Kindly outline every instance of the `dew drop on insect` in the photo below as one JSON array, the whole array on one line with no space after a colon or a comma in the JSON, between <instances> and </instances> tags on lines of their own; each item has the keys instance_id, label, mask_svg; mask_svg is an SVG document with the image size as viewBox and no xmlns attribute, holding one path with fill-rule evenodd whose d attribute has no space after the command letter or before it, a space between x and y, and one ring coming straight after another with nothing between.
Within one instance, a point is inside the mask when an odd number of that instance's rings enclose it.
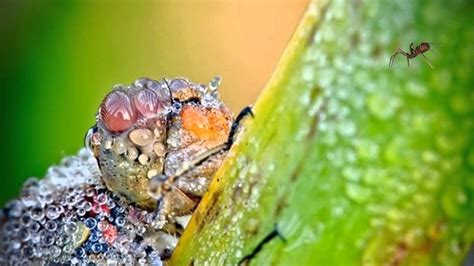
<instances>
[{"instance_id":1,"label":"dew drop on insect","mask_svg":"<svg viewBox=\"0 0 474 266\"><path fill-rule=\"evenodd\" d=\"M158 175L158 173L159 173L157 169L150 169L147 173L147 177L151 179L152 177Z\"/></svg>"},{"instance_id":2,"label":"dew drop on insect","mask_svg":"<svg viewBox=\"0 0 474 266\"><path fill-rule=\"evenodd\" d=\"M170 83L170 87L172 91L174 91L182 89L189 87L189 83L184 79L180 78L179 78L172 80Z\"/></svg>"},{"instance_id":3,"label":"dew drop on insect","mask_svg":"<svg viewBox=\"0 0 474 266\"><path fill-rule=\"evenodd\" d=\"M157 95L153 90L147 89L141 89L137 94L134 99L134 103L136 108L140 113L142 115L147 118L150 118L156 116L156 115L162 108L162 106Z\"/></svg>"},{"instance_id":4,"label":"dew drop on insect","mask_svg":"<svg viewBox=\"0 0 474 266\"><path fill-rule=\"evenodd\" d=\"M103 123L108 130L112 132L121 132L126 130L130 128L132 124L136 122L136 114L131 103L130 99L125 92L118 90L109 93L105 98L101 105L100 110L100 118Z\"/></svg>"},{"instance_id":5,"label":"dew drop on insect","mask_svg":"<svg viewBox=\"0 0 474 266\"><path fill-rule=\"evenodd\" d=\"M165 147L162 143L158 142L156 142L153 146L153 150L156 155L161 157L165 155L166 153Z\"/></svg>"},{"instance_id":6,"label":"dew drop on insect","mask_svg":"<svg viewBox=\"0 0 474 266\"><path fill-rule=\"evenodd\" d=\"M102 194L97 195L96 199L97 203L100 203L98 204L103 205L107 203L107 199L108 199L106 194L100 193Z\"/></svg>"},{"instance_id":7,"label":"dew drop on insect","mask_svg":"<svg viewBox=\"0 0 474 266\"><path fill-rule=\"evenodd\" d=\"M150 157L146 154L140 154L138 158L139 162L143 165L145 165L149 163L150 161Z\"/></svg>"},{"instance_id":8,"label":"dew drop on insect","mask_svg":"<svg viewBox=\"0 0 474 266\"><path fill-rule=\"evenodd\" d=\"M59 217L59 213L56 211L56 207L54 206L49 206L46 210L46 217L47 217L52 220L53 220Z\"/></svg>"},{"instance_id":9,"label":"dew drop on insect","mask_svg":"<svg viewBox=\"0 0 474 266\"><path fill-rule=\"evenodd\" d=\"M125 141L121 138L116 138L114 142L112 147L113 151L117 154L121 154L125 153L127 148L126 145Z\"/></svg>"},{"instance_id":10,"label":"dew drop on insect","mask_svg":"<svg viewBox=\"0 0 474 266\"><path fill-rule=\"evenodd\" d=\"M137 158L139 154L138 150L134 147L130 147L128 148L127 149L126 154L125 154L127 158L131 161L133 161Z\"/></svg>"},{"instance_id":11,"label":"dew drop on insect","mask_svg":"<svg viewBox=\"0 0 474 266\"><path fill-rule=\"evenodd\" d=\"M132 131L131 131L129 135L129 139L135 144L140 146L144 146L150 144L152 141L154 136L153 132L149 129L145 128L139 128Z\"/></svg>"},{"instance_id":12,"label":"dew drop on insect","mask_svg":"<svg viewBox=\"0 0 474 266\"><path fill-rule=\"evenodd\" d=\"M57 227L57 223L53 220L48 220L44 226L46 230L51 231L49 232L53 232L56 231Z\"/></svg>"},{"instance_id":13,"label":"dew drop on insect","mask_svg":"<svg viewBox=\"0 0 474 266\"><path fill-rule=\"evenodd\" d=\"M105 220L100 221L97 225L97 228L101 231L103 231L107 229L109 225Z\"/></svg>"},{"instance_id":14,"label":"dew drop on insect","mask_svg":"<svg viewBox=\"0 0 474 266\"><path fill-rule=\"evenodd\" d=\"M49 254L54 258L57 257L61 254L61 250L58 246L54 245L52 246L51 246L49 250Z\"/></svg>"}]
</instances>

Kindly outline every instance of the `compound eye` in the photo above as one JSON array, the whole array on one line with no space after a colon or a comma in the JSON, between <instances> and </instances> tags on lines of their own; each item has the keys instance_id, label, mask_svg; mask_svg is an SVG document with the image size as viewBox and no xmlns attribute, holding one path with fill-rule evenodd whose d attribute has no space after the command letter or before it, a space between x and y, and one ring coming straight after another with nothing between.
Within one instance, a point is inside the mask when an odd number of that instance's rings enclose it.
<instances>
[{"instance_id":1,"label":"compound eye","mask_svg":"<svg viewBox=\"0 0 474 266\"><path fill-rule=\"evenodd\" d=\"M126 130L130 128L136 121L136 114L130 99L126 93L120 90L116 90L111 92L106 96L101 105L100 110L100 119L108 130L111 132L121 132Z\"/></svg>"},{"instance_id":2,"label":"compound eye","mask_svg":"<svg viewBox=\"0 0 474 266\"><path fill-rule=\"evenodd\" d=\"M134 99L134 103L136 108L144 117L149 118L156 116L156 115L163 107L163 106L155 92L149 89L141 89L137 94L135 98Z\"/></svg>"},{"instance_id":3,"label":"compound eye","mask_svg":"<svg viewBox=\"0 0 474 266\"><path fill-rule=\"evenodd\" d=\"M223 111L216 109L205 109L191 106L187 106L183 108L181 113L181 117L183 128L188 132L200 139L206 141L213 141L222 142L226 140L229 130L229 118Z\"/></svg>"}]
</instances>

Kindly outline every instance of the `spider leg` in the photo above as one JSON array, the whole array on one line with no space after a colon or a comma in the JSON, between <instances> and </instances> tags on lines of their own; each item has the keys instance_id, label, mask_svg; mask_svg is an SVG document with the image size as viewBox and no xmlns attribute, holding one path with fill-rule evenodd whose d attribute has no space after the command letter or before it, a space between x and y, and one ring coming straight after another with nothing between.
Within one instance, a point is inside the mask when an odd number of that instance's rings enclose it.
<instances>
[{"instance_id":1,"label":"spider leg","mask_svg":"<svg viewBox=\"0 0 474 266\"><path fill-rule=\"evenodd\" d=\"M394 66L393 65L394 60L396 56L396 55L400 54L397 52L395 53L390 57L389 66L390 67Z\"/></svg>"},{"instance_id":2,"label":"spider leg","mask_svg":"<svg viewBox=\"0 0 474 266\"><path fill-rule=\"evenodd\" d=\"M399 54L401 54L408 58L408 54L406 52L399 48L398 47L394 54L390 57L389 67L392 67L396 56Z\"/></svg>"},{"instance_id":3,"label":"spider leg","mask_svg":"<svg viewBox=\"0 0 474 266\"><path fill-rule=\"evenodd\" d=\"M413 42L411 43L409 49L410 47L410 52L412 55L415 49L414 47L413 49L414 43Z\"/></svg>"},{"instance_id":4,"label":"spider leg","mask_svg":"<svg viewBox=\"0 0 474 266\"><path fill-rule=\"evenodd\" d=\"M433 66L423 53L420 55L422 55L424 59L429 65L433 70L434 67Z\"/></svg>"}]
</instances>

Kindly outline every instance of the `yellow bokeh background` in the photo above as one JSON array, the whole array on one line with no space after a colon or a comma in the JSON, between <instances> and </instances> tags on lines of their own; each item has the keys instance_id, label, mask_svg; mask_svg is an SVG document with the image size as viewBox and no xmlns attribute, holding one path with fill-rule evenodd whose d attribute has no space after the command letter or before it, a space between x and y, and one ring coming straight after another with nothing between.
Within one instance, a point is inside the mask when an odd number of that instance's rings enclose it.
<instances>
[{"instance_id":1,"label":"yellow bokeh background","mask_svg":"<svg viewBox=\"0 0 474 266\"><path fill-rule=\"evenodd\" d=\"M115 83L131 84L136 78L145 76L155 78L185 76L196 82L206 83L215 75L222 75L221 97L235 113L247 105L253 103L269 77L307 5L306 0L182 1L37 1L15 1L7 0L0 4L1 61L0 66L2 128L1 135L4 144L2 148L2 184L0 191L0 204L18 194L22 182L30 176L43 177L48 166L58 163L62 157L76 153L82 146L85 132L94 122L95 112L103 97Z\"/></svg>"}]
</instances>

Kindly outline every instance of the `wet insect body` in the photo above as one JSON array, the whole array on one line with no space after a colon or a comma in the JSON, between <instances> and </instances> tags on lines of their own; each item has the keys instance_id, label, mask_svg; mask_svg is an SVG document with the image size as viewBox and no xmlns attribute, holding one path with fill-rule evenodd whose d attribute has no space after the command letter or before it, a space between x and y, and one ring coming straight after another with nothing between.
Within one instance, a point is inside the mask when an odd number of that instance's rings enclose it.
<instances>
[{"instance_id":1,"label":"wet insect body","mask_svg":"<svg viewBox=\"0 0 474 266\"><path fill-rule=\"evenodd\" d=\"M213 174L220 165L225 155L225 151L229 149L237 127L231 112L219 101L216 89L218 82L214 81L209 85L194 84L183 78L157 81L149 79L140 79L131 86L116 86L104 99L99 109L96 124L89 132L86 142L97 159L103 174L104 183L111 190L146 209L157 209L163 223L175 216L179 216L191 213L206 190ZM248 107L237 120L252 112Z\"/></svg>"}]
</instances>

